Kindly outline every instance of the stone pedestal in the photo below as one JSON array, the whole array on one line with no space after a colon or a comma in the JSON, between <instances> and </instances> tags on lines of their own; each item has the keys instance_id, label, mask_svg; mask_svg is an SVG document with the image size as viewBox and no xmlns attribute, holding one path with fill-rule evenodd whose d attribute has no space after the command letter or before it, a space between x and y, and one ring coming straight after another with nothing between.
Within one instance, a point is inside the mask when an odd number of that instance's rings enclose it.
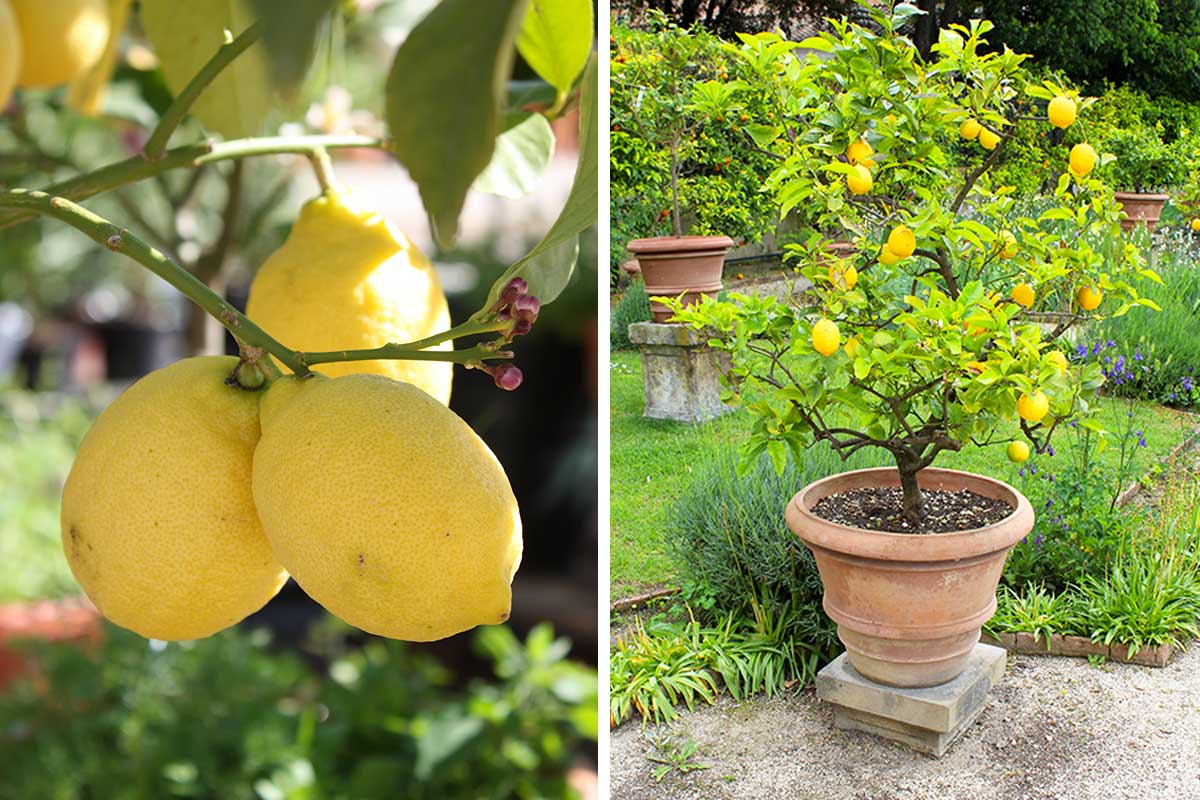
<instances>
[{"instance_id":1,"label":"stone pedestal","mask_svg":"<svg viewBox=\"0 0 1200 800\"><path fill-rule=\"evenodd\" d=\"M708 348L704 336L682 324L640 322L629 325L629 339L640 350L644 391L644 417L694 423L707 421L731 409L720 402L720 376L728 367L728 355Z\"/></svg>"},{"instance_id":2,"label":"stone pedestal","mask_svg":"<svg viewBox=\"0 0 1200 800\"><path fill-rule=\"evenodd\" d=\"M986 694L1004 675L1006 656L1004 649L979 643L972 652L965 671L950 682L929 688L913 689L890 687L869 681L854 670L845 653L817 673L816 688L818 697L835 706L835 725L840 728L862 731L903 743L921 752L940 757L963 731L970 726L986 705Z\"/></svg>"}]
</instances>

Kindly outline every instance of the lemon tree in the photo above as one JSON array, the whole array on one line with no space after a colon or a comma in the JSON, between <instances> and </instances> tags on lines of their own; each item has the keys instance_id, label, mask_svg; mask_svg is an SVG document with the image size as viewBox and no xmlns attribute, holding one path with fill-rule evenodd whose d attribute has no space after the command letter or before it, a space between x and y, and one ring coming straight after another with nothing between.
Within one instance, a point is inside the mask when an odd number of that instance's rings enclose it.
<instances>
[{"instance_id":1,"label":"lemon tree","mask_svg":"<svg viewBox=\"0 0 1200 800\"><path fill-rule=\"evenodd\" d=\"M146 36L171 96L135 137L141 152L88 173L55 165L54 180L0 191L0 230L40 216L64 223L167 281L225 327L237 340L241 356L188 358L140 379L103 412L84 440L63 494L62 535L67 558L84 591L110 620L151 638L178 639L205 637L244 618L270 600L289 574L330 611L366 630L398 638L429 640L509 618L510 585L522 554L520 513L502 466L468 425L447 407L453 365L483 370L505 391L521 385L513 347L572 278L582 232L595 223L597 203L597 88L591 0L443 0L422 10L382 78L387 134L264 135L296 112L296 100L321 82L320 57L355 4L201 0L181 6L167 0L0 0L0 104L34 102L30 89L61 91L68 101L63 115L84 115L98 108L126 27ZM309 162L321 191L305 205L285 244L260 267L245 314L152 242L80 203L168 172L287 154ZM438 244L454 243L469 190L515 198L532 191L547 168L555 143L551 124L577 112L580 148L575 178L560 213L534 248L496 274L482 308L454 322L432 264L399 229L338 185L329 152L345 148L371 148L393 156L413 177ZM518 52L537 79L513 80Z\"/></svg>"},{"instance_id":2,"label":"lemon tree","mask_svg":"<svg viewBox=\"0 0 1200 800\"><path fill-rule=\"evenodd\" d=\"M817 441L827 442L844 457L868 447L891 454L900 473L906 517L919 520L924 507L916 476L945 451L1005 442L1013 420L1034 449L1046 449L1056 427L1076 415L1089 426L1087 392L1103 383L1099 368L1069 365L1061 338L1074 326L1101 315L1118 315L1152 303L1138 295L1138 281L1156 279L1135 247L1122 240L1112 190L1091 174L1099 159L1089 144L1060 152L1056 190L1038 214L1021 214L1012 188L994 184L988 175L1016 126L1085 126L1088 103L1067 86L1031 79L1022 54L985 48L990 22L943 29L927 61L897 29L920 10L908 3L887 7L862 6L872 25L836 21L830 33L793 44L773 34L743 35L739 51L759 77L743 90L773 97L774 119L757 121L769 134L758 138L776 154L777 166L765 182L785 212L798 211L818 230L838 232L855 245L853 287L830 276L825 234L790 246L787 257L797 276L811 284L799 306L748 295L676 309L678 319L711 332L713 344L732 353L731 402L746 402L757 420L745 451L746 465L765 449L781 470L788 456ZM966 139L978 151L966 169L955 168L947 150L951 142ZM1007 455L1019 462L1028 452L1017 445Z\"/></svg>"}]
</instances>

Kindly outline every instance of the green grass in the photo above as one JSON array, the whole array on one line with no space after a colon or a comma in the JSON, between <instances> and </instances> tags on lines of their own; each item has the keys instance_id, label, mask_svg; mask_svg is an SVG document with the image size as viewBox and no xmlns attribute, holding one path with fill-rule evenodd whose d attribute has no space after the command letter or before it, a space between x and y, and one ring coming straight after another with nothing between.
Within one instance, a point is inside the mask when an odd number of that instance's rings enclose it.
<instances>
[{"instance_id":1,"label":"green grass","mask_svg":"<svg viewBox=\"0 0 1200 800\"><path fill-rule=\"evenodd\" d=\"M648 587L671 583L674 569L666 553L663 530L671 521L672 508L698 466L724 449L736 448L751 428L751 417L745 412L734 412L697 426L641 418L643 403L640 364L637 353L619 352L611 356L611 545L610 580L614 599ZM1191 415L1145 403L1144 428L1148 447L1139 453L1139 474L1177 445ZM966 470L1016 483L1018 469L1004 457L1004 444L972 449L940 456L937 466ZM1061 435L1054 440L1061 456L1070 446L1071 436ZM1112 464L1116 457L1115 447L1101 455L1102 462Z\"/></svg>"}]
</instances>

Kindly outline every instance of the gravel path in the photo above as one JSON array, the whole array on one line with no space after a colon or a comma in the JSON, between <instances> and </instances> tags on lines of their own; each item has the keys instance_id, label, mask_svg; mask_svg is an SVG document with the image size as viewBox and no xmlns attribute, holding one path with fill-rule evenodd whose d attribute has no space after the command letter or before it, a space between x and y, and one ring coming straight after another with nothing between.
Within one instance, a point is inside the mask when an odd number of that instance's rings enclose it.
<instances>
[{"instance_id":1,"label":"gravel path","mask_svg":"<svg viewBox=\"0 0 1200 800\"><path fill-rule=\"evenodd\" d=\"M818 800L1200 800L1200 645L1160 669L1109 663L1097 668L1082 659L1010 655L1005 677L989 694L989 703L975 725L938 760L864 734L834 730L831 711L817 700L811 689L781 697L737 703L727 696L666 726L648 727L644 735L638 722L628 722L612 733L611 797L616 798L751 798ZM656 785L647 756L657 753L653 740L669 734L677 744L693 739L700 747L691 760L710 767L684 775L674 772Z\"/></svg>"}]
</instances>

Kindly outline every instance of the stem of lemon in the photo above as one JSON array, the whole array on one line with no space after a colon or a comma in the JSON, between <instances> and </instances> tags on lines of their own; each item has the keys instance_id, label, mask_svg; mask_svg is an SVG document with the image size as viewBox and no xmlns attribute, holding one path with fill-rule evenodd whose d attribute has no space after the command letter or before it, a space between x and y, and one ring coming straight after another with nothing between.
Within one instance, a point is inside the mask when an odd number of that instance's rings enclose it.
<instances>
[{"instance_id":1,"label":"stem of lemon","mask_svg":"<svg viewBox=\"0 0 1200 800\"><path fill-rule=\"evenodd\" d=\"M308 153L309 160L311 164L316 178L321 188L323 194L327 195L336 193L337 188L330 157L324 148L316 148Z\"/></svg>"}]
</instances>

